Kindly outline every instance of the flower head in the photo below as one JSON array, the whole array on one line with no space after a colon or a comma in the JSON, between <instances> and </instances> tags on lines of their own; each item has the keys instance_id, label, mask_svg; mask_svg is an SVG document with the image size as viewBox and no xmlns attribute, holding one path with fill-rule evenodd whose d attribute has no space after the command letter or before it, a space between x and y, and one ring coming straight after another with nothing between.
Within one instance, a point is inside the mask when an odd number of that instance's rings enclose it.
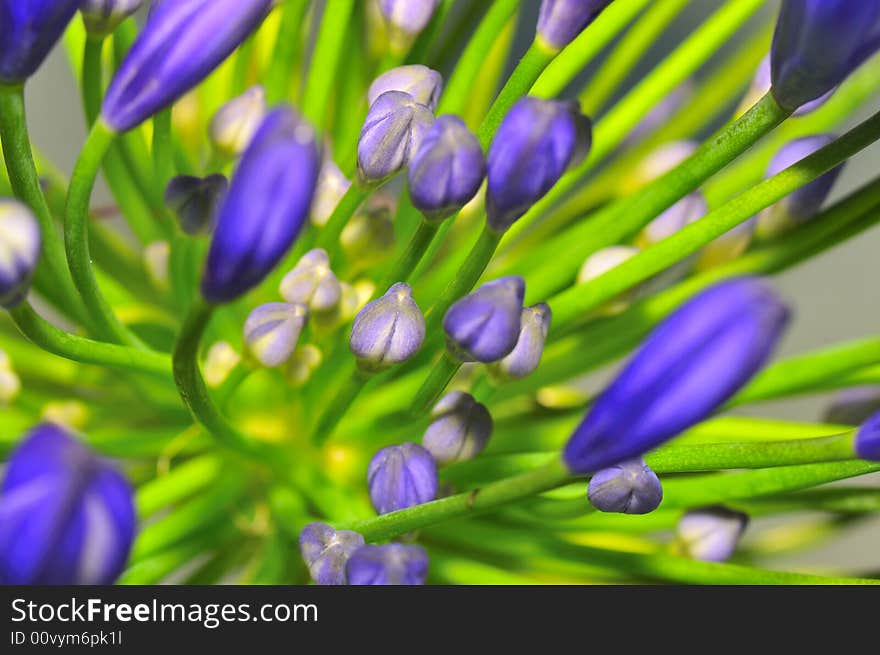
<instances>
[{"instance_id":1,"label":"flower head","mask_svg":"<svg viewBox=\"0 0 880 655\"><path fill-rule=\"evenodd\" d=\"M411 443L404 443L398 446L390 446L382 449L376 453L369 464L367 478L371 501L378 514L384 514L425 503L435 499L438 487L437 469L436 464L429 451L421 446Z\"/></svg>"},{"instance_id":2,"label":"flower head","mask_svg":"<svg viewBox=\"0 0 880 655\"><path fill-rule=\"evenodd\" d=\"M444 464L459 461L464 461L474 458L485 448L493 429L493 420L488 410L483 404L479 403L469 394L459 391L452 391L444 396L434 407L431 414L432 421L422 438L422 444L431 454L437 462Z\"/></svg>"},{"instance_id":3,"label":"flower head","mask_svg":"<svg viewBox=\"0 0 880 655\"><path fill-rule=\"evenodd\" d=\"M854 448L856 456L862 459L870 461L880 461L880 413L875 413L864 422L859 428L854 441Z\"/></svg>"},{"instance_id":4,"label":"flower head","mask_svg":"<svg viewBox=\"0 0 880 655\"><path fill-rule=\"evenodd\" d=\"M99 36L106 36L112 33L123 20L134 13L144 4L144 0L83 0L81 11L86 29L89 34Z\"/></svg>"},{"instance_id":5,"label":"flower head","mask_svg":"<svg viewBox=\"0 0 880 655\"><path fill-rule=\"evenodd\" d=\"M624 461L610 467L597 471L592 477L588 487L588 500L598 511L631 514L644 514L652 512L661 504L663 492L658 476L640 458Z\"/></svg>"},{"instance_id":6,"label":"flower head","mask_svg":"<svg viewBox=\"0 0 880 655\"><path fill-rule=\"evenodd\" d=\"M406 283L396 283L381 297L365 306L357 315L352 327L349 344L361 368L371 371L377 371L407 360L419 351L424 340L426 327L423 315L412 296L412 289Z\"/></svg>"},{"instance_id":7,"label":"flower head","mask_svg":"<svg viewBox=\"0 0 880 655\"><path fill-rule=\"evenodd\" d=\"M124 478L107 463L99 459L60 427L52 424L43 424L33 429L13 454L7 468L0 495L0 584L110 584L118 577L127 561L135 530L135 517L131 488Z\"/></svg>"},{"instance_id":8,"label":"flower head","mask_svg":"<svg viewBox=\"0 0 880 655\"><path fill-rule=\"evenodd\" d=\"M437 71L420 64L411 64L394 68L383 73L376 78L368 89L368 105L372 106L380 95L388 91L399 91L409 94L418 103L426 107L433 112L436 109L443 86L443 78Z\"/></svg>"},{"instance_id":9,"label":"flower head","mask_svg":"<svg viewBox=\"0 0 880 655\"><path fill-rule=\"evenodd\" d=\"M732 556L748 523L748 515L722 507L711 507L687 512L680 520L677 528L676 541L677 549L690 558L709 562L724 562Z\"/></svg>"},{"instance_id":10,"label":"flower head","mask_svg":"<svg viewBox=\"0 0 880 655\"><path fill-rule=\"evenodd\" d=\"M425 137L410 164L409 171L409 190L413 205L430 220L441 220L457 212L475 196L481 185L485 174L485 161L479 141L467 128L460 118L449 114L437 118Z\"/></svg>"},{"instance_id":11,"label":"flower head","mask_svg":"<svg viewBox=\"0 0 880 655\"><path fill-rule=\"evenodd\" d=\"M560 50L576 38L607 6L611 4L612 0L543 0L540 10L537 29L538 34L546 45L555 50Z\"/></svg>"},{"instance_id":12,"label":"flower head","mask_svg":"<svg viewBox=\"0 0 880 655\"><path fill-rule=\"evenodd\" d=\"M420 546L395 543L390 543L381 546L367 545L360 548L349 559L347 567L348 585L423 585L427 578L429 562L426 552Z\"/></svg>"},{"instance_id":13,"label":"flower head","mask_svg":"<svg viewBox=\"0 0 880 655\"><path fill-rule=\"evenodd\" d=\"M317 178L320 162L313 130L290 109L280 107L267 116L242 158L220 210L202 281L202 294L209 302L225 302L236 298L258 284L278 263L293 243L307 218Z\"/></svg>"},{"instance_id":14,"label":"flower head","mask_svg":"<svg viewBox=\"0 0 880 655\"><path fill-rule=\"evenodd\" d=\"M60 37L76 12L80 7L82 0L0 0L0 83L11 85L20 84L36 72Z\"/></svg>"},{"instance_id":15,"label":"flower head","mask_svg":"<svg viewBox=\"0 0 880 655\"><path fill-rule=\"evenodd\" d=\"M257 28L273 5L273 0L191 0L187 2L164 1L154 5L144 26L116 73L105 95L102 111L103 121L117 132L127 131L167 107L206 77Z\"/></svg>"},{"instance_id":16,"label":"flower head","mask_svg":"<svg viewBox=\"0 0 880 655\"><path fill-rule=\"evenodd\" d=\"M487 165L487 190L486 205L488 225L496 232L504 232L553 187L569 166L585 156L591 144L591 127L589 119L580 113L576 103L564 101L548 100L527 96L513 105L498 128L489 150Z\"/></svg>"},{"instance_id":17,"label":"flower head","mask_svg":"<svg viewBox=\"0 0 880 655\"><path fill-rule=\"evenodd\" d=\"M545 303L539 303L522 309L519 335L516 345L512 351L493 366L492 370L494 374L502 379L520 379L526 377L536 370L541 361L544 345L550 325L552 314L550 307Z\"/></svg>"},{"instance_id":18,"label":"flower head","mask_svg":"<svg viewBox=\"0 0 880 655\"><path fill-rule=\"evenodd\" d=\"M275 302L259 306L250 313L244 325L244 342L248 350L263 367L273 367L281 365L289 359L295 349L308 317L308 309L304 304Z\"/></svg>"},{"instance_id":19,"label":"flower head","mask_svg":"<svg viewBox=\"0 0 880 655\"><path fill-rule=\"evenodd\" d=\"M213 146L219 152L228 157L237 156L244 152L263 120L267 111L265 90L261 85L254 85L241 95L228 101L217 110L210 123L208 132Z\"/></svg>"},{"instance_id":20,"label":"flower head","mask_svg":"<svg viewBox=\"0 0 880 655\"><path fill-rule=\"evenodd\" d=\"M827 423L845 425L859 425L880 411L880 385L871 385L867 386L857 387L845 389L835 395L830 405L825 411L822 420Z\"/></svg>"},{"instance_id":21,"label":"flower head","mask_svg":"<svg viewBox=\"0 0 880 655\"><path fill-rule=\"evenodd\" d=\"M447 338L447 343L452 354L462 361L476 361L486 363L498 361L513 351L519 338L525 288L524 280L517 276L508 276L484 284L452 305L444 317L443 325Z\"/></svg>"},{"instance_id":22,"label":"flower head","mask_svg":"<svg viewBox=\"0 0 880 655\"><path fill-rule=\"evenodd\" d=\"M185 175L177 176L171 179L165 190L164 201L169 210L175 214L183 231L193 236L209 233L221 203L228 189L228 181L224 175L214 174L203 178Z\"/></svg>"},{"instance_id":23,"label":"flower head","mask_svg":"<svg viewBox=\"0 0 880 655\"><path fill-rule=\"evenodd\" d=\"M280 287L280 293L284 299L291 303L301 303L307 305L315 312L326 312L331 310L339 303L341 292L340 283L331 269L328 254L322 249L315 249L306 253L292 270L282 280Z\"/></svg>"},{"instance_id":24,"label":"flower head","mask_svg":"<svg viewBox=\"0 0 880 655\"><path fill-rule=\"evenodd\" d=\"M23 301L27 293L35 269L39 261L41 246L41 233L36 219L28 208L16 201L10 200L0 200L0 306L11 309Z\"/></svg>"},{"instance_id":25,"label":"flower head","mask_svg":"<svg viewBox=\"0 0 880 655\"><path fill-rule=\"evenodd\" d=\"M347 585L346 565L353 554L365 545L364 538L359 533L348 530L335 530L328 525L320 523L310 523L304 527L300 534L299 541L300 552L309 570L311 578L319 585Z\"/></svg>"},{"instance_id":26,"label":"flower head","mask_svg":"<svg viewBox=\"0 0 880 655\"><path fill-rule=\"evenodd\" d=\"M564 458L571 471L579 473L593 472L641 455L702 420L729 398L762 367L771 354L788 320L788 309L771 289L755 278L739 278L717 284L688 301L658 326L623 370L595 402L565 447Z\"/></svg>"}]
</instances>

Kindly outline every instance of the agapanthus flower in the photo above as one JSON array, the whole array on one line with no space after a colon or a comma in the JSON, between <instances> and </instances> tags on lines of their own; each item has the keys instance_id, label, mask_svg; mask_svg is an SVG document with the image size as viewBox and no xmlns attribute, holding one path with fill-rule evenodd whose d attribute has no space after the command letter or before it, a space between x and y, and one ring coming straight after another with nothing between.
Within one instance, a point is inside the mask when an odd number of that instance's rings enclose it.
<instances>
[{"instance_id":1,"label":"agapanthus flower","mask_svg":"<svg viewBox=\"0 0 880 655\"><path fill-rule=\"evenodd\" d=\"M133 14L144 4L144 0L82 0L81 12L86 29L90 35L105 36L111 34L122 21Z\"/></svg>"},{"instance_id":2,"label":"agapanthus flower","mask_svg":"<svg viewBox=\"0 0 880 655\"><path fill-rule=\"evenodd\" d=\"M488 363L498 361L513 351L519 338L525 288L524 280L517 276L510 276L487 282L452 305L442 321L450 352L461 361L474 361Z\"/></svg>"},{"instance_id":3,"label":"agapanthus flower","mask_svg":"<svg viewBox=\"0 0 880 655\"><path fill-rule=\"evenodd\" d=\"M69 22L80 7L82 0L0 0L0 83L10 85L20 84L36 72L61 36Z\"/></svg>"},{"instance_id":4,"label":"agapanthus flower","mask_svg":"<svg viewBox=\"0 0 880 655\"><path fill-rule=\"evenodd\" d=\"M228 181L224 175L214 174L203 178L185 175L177 176L171 179L165 190L164 199L166 205L177 218L182 230L188 234L194 236L208 233L211 229L219 208L228 189Z\"/></svg>"},{"instance_id":5,"label":"agapanthus flower","mask_svg":"<svg viewBox=\"0 0 880 655\"><path fill-rule=\"evenodd\" d=\"M520 332L516 345L512 351L492 366L493 375L501 379L520 379L528 376L538 368L543 353L544 345L550 325L552 314L550 307L545 303L538 303L522 310L520 324Z\"/></svg>"},{"instance_id":6,"label":"agapanthus flower","mask_svg":"<svg viewBox=\"0 0 880 655\"><path fill-rule=\"evenodd\" d=\"M265 89L259 85L254 85L241 95L229 101L220 107L214 115L210 123L208 133L214 148L223 155L230 157L237 156L244 152L263 120L267 111Z\"/></svg>"},{"instance_id":7,"label":"agapanthus flower","mask_svg":"<svg viewBox=\"0 0 880 655\"><path fill-rule=\"evenodd\" d=\"M452 391L444 396L433 408L431 414L431 422L422 439L422 446L429 451L436 461L443 464L473 459L485 448L493 429L493 421L488 409L469 394L461 391Z\"/></svg>"},{"instance_id":8,"label":"agapanthus flower","mask_svg":"<svg viewBox=\"0 0 880 655\"><path fill-rule=\"evenodd\" d=\"M306 253L292 270L285 275L280 285L280 293L285 300L292 303L301 303L306 305L315 312L326 312L332 310L339 302L342 290L340 283L330 267L329 255L322 249L315 249Z\"/></svg>"},{"instance_id":9,"label":"agapanthus flower","mask_svg":"<svg viewBox=\"0 0 880 655\"><path fill-rule=\"evenodd\" d=\"M676 547L684 555L694 559L713 562L724 562L732 556L748 523L748 518L746 514L721 507L712 507L688 511L679 521L676 533Z\"/></svg>"},{"instance_id":10,"label":"agapanthus flower","mask_svg":"<svg viewBox=\"0 0 880 655\"><path fill-rule=\"evenodd\" d=\"M362 369L377 371L405 361L418 352L424 340L426 327L424 317L412 296L412 289L406 283L396 283L390 287L384 295L370 303L359 312L353 324L349 341L350 348Z\"/></svg>"},{"instance_id":11,"label":"agapanthus flower","mask_svg":"<svg viewBox=\"0 0 880 655\"><path fill-rule=\"evenodd\" d=\"M640 457L632 460L627 460L596 472L591 478L588 488L588 500L598 511L631 514L644 514L654 511L660 504L663 496L662 487L658 477L645 463Z\"/></svg>"},{"instance_id":12,"label":"agapanthus flower","mask_svg":"<svg viewBox=\"0 0 880 655\"><path fill-rule=\"evenodd\" d=\"M300 552L309 570L311 578L319 585L344 585L348 583L346 568L348 561L354 553L364 546L364 537L356 532L348 530L334 530L331 526L320 523L310 523L304 527L300 534L299 541Z\"/></svg>"},{"instance_id":13,"label":"agapanthus flower","mask_svg":"<svg viewBox=\"0 0 880 655\"><path fill-rule=\"evenodd\" d=\"M376 453L370 462L367 475L370 498L377 513L383 514L425 503L436 498L438 486L437 469L436 464L430 452L421 446L411 443L404 443L398 446L390 446L382 449Z\"/></svg>"},{"instance_id":14,"label":"agapanthus flower","mask_svg":"<svg viewBox=\"0 0 880 655\"><path fill-rule=\"evenodd\" d=\"M612 0L543 0L540 10L537 31L542 40L553 50L560 50L576 38L607 6L611 4Z\"/></svg>"},{"instance_id":15,"label":"agapanthus flower","mask_svg":"<svg viewBox=\"0 0 880 655\"><path fill-rule=\"evenodd\" d=\"M304 304L275 302L258 306L249 315L244 325L243 333L244 341L249 353L264 367L272 367L279 366L288 360L296 348L299 338L308 318L308 308Z\"/></svg>"},{"instance_id":16,"label":"agapanthus flower","mask_svg":"<svg viewBox=\"0 0 880 655\"><path fill-rule=\"evenodd\" d=\"M367 96L369 105L372 106L379 96L388 91L398 91L407 93L418 103L425 106L433 112L436 108L443 88L443 79L439 72L420 64L411 64L394 68L383 73L377 77L369 87Z\"/></svg>"},{"instance_id":17,"label":"agapanthus flower","mask_svg":"<svg viewBox=\"0 0 880 655\"><path fill-rule=\"evenodd\" d=\"M11 309L24 300L40 257L41 241L40 229L36 219L28 208L16 201L10 200L0 200L0 306Z\"/></svg>"},{"instance_id":18,"label":"agapanthus flower","mask_svg":"<svg viewBox=\"0 0 880 655\"><path fill-rule=\"evenodd\" d=\"M395 543L390 543L381 546L367 545L360 548L350 557L347 566L348 585L423 585L427 578L429 563L427 554L420 546Z\"/></svg>"}]
</instances>

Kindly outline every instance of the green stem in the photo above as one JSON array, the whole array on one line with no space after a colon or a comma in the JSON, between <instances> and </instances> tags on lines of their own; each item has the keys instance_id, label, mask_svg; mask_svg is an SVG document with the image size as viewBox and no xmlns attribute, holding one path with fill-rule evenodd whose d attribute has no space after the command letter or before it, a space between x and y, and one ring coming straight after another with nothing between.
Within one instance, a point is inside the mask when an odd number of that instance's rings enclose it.
<instances>
[{"instance_id":1,"label":"green stem","mask_svg":"<svg viewBox=\"0 0 880 655\"><path fill-rule=\"evenodd\" d=\"M272 52L273 52L266 75L267 100L272 105L288 97L293 77L293 72L301 46L303 32L302 23L309 3L305 0L287 0L282 9L282 13L278 31Z\"/></svg>"},{"instance_id":2,"label":"green stem","mask_svg":"<svg viewBox=\"0 0 880 655\"><path fill-rule=\"evenodd\" d=\"M440 360L432 369L413 399L410 409L410 416L414 418L420 417L428 412L432 408L457 372L463 364L452 357L445 351Z\"/></svg>"},{"instance_id":3,"label":"green stem","mask_svg":"<svg viewBox=\"0 0 880 655\"><path fill-rule=\"evenodd\" d=\"M175 174L172 139L172 109L166 109L157 114L153 119L153 135L152 150L154 170L154 192L159 206L159 199L163 198L166 186Z\"/></svg>"},{"instance_id":4,"label":"green stem","mask_svg":"<svg viewBox=\"0 0 880 655\"><path fill-rule=\"evenodd\" d=\"M348 379L340 389L339 388L322 414L312 435L312 441L317 446L324 444L332 435L339 423L372 376L357 369Z\"/></svg>"},{"instance_id":5,"label":"green stem","mask_svg":"<svg viewBox=\"0 0 880 655\"><path fill-rule=\"evenodd\" d=\"M382 283L378 285L377 291L381 293L395 283L408 281L411 275L429 248L440 226L438 223L422 220L407 245L405 250L394 264L385 277Z\"/></svg>"},{"instance_id":6,"label":"green stem","mask_svg":"<svg viewBox=\"0 0 880 655\"><path fill-rule=\"evenodd\" d=\"M87 36L83 51L82 78L82 94L87 124L90 128L97 119L100 113L103 94L102 68L102 52L105 41L104 37L97 37Z\"/></svg>"}]
</instances>

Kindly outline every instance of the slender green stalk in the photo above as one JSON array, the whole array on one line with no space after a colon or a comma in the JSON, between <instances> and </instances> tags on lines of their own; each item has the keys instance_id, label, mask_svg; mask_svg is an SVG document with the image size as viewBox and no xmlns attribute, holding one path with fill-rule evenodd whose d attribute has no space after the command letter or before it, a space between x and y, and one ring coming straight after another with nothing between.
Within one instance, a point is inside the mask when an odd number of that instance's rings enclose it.
<instances>
[{"instance_id":1,"label":"slender green stalk","mask_svg":"<svg viewBox=\"0 0 880 655\"><path fill-rule=\"evenodd\" d=\"M287 0L281 9L281 18L273 49L273 54L265 77L268 103L273 104L288 97L293 79L294 68L297 62L297 54L301 51L303 33L302 24L308 5L307 0Z\"/></svg>"},{"instance_id":2,"label":"slender green stalk","mask_svg":"<svg viewBox=\"0 0 880 655\"><path fill-rule=\"evenodd\" d=\"M463 364L451 357L448 353L444 352L440 360L434 365L413 399L410 408L410 417L415 418L423 416L434 406L448 385Z\"/></svg>"},{"instance_id":3,"label":"slender green stalk","mask_svg":"<svg viewBox=\"0 0 880 655\"><path fill-rule=\"evenodd\" d=\"M411 275L429 248L441 224L422 220L407 245L405 250L395 262L381 283L377 286L377 292L381 293L395 283L408 281Z\"/></svg>"},{"instance_id":4,"label":"slender green stalk","mask_svg":"<svg viewBox=\"0 0 880 655\"><path fill-rule=\"evenodd\" d=\"M166 186L175 173L172 139L172 109L167 109L158 113L153 119L153 134L152 151L154 170L154 191L157 199L163 198Z\"/></svg>"},{"instance_id":5,"label":"slender green stalk","mask_svg":"<svg viewBox=\"0 0 880 655\"><path fill-rule=\"evenodd\" d=\"M82 76L82 94L87 124L90 128L97 119L100 113L103 95L102 64L102 52L105 41L104 37L97 37L87 36L83 51Z\"/></svg>"},{"instance_id":6,"label":"slender green stalk","mask_svg":"<svg viewBox=\"0 0 880 655\"><path fill-rule=\"evenodd\" d=\"M344 50L344 41L348 24L355 6L354 0L328 0L325 7L309 69L303 100L303 113L310 122L319 129L324 129L337 69Z\"/></svg>"},{"instance_id":7,"label":"slender green stalk","mask_svg":"<svg viewBox=\"0 0 880 655\"><path fill-rule=\"evenodd\" d=\"M336 392L322 414L312 435L312 441L317 446L324 444L333 434L335 429L372 376L356 369L344 384Z\"/></svg>"}]
</instances>

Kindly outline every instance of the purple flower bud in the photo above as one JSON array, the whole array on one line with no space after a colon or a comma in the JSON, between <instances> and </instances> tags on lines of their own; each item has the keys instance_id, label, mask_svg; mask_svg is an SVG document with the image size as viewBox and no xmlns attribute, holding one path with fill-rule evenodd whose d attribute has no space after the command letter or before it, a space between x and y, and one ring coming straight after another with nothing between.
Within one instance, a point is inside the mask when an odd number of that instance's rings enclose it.
<instances>
[{"instance_id":1,"label":"purple flower bud","mask_svg":"<svg viewBox=\"0 0 880 655\"><path fill-rule=\"evenodd\" d=\"M346 530L337 531L328 525L320 523L310 523L304 527L300 534L299 541L300 552L309 570L311 577L317 585L347 585L346 565L353 554L365 545L364 538L357 532Z\"/></svg>"},{"instance_id":2,"label":"purple flower bud","mask_svg":"<svg viewBox=\"0 0 880 655\"><path fill-rule=\"evenodd\" d=\"M304 304L275 302L262 305L254 309L247 318L244 327L244 342L249 351L261 365L268 368L278 366L287 361L294 351L308 317L308 309Z\"/></svg>"},{"instance_id":3,"label":"purple flower bud","mask_svg":"<svg viewBox=\"0 0 880 655\"><path fill-rule=\"evenodd\" d=\"M216 174L202 178L184 175L172 178L166 188L164 198L166 206L176 216L183 231L189 235L196 236L209 233L212 227L220 205L228 189L228 182L224 175Z\"/></svg>"},{"instance_id":4,"label":"purple flower bud","mask_svg":"<svg viewBox=\"0 0 880 655\"><path fill-rule=\"evenodd\" d=\"M593 475L588 485L588 500L598 510L604 512L632 514L647 514L658 508L662 500L663 494L660 480L641 458L624 461L610 467L600 470Z\"/></svg>"},{"instance_id":5,"label":"purple flower bud","mask_svg":"<svg viewBox=\"0 0 880 655\"><path fill-rule=\"evenodd\" d=\"M412 296L412 289L406 283L396 283L381 297L369 303L357 314L352 327L349 343L351 351L357 357L359 366L365 370L375 372L405 361L418 352L424 340L426 328L425 321L422 313Z\"/></svg>"},{"instance_id":6,"label":"purple flower bud","mask_svg":"<svg viewBox=\"0 0 880 655\"><path fill-rule=\"evenodd\" d=\"M11 200L0 200L0 306L11 309L23 301L27 293L35 269L39 261L41 246L41 235L39 225L30 210L19 202Z\"/></svg>"},{"instance_id":7,"label":"purple flower bud","mask_svg":"<svg viewBox=\"0 0 880 655\"><path fill-rule=\"evenodd\" d=\"M670 237L686 226L700 219L708 213L708 208L706 202L701 193L695 192L686 196L667 209L644 228L636 239L636 243L639 247L644 248L653 245Z\"/></svg>"},{"instance_id":8,"label":"purple flower bud","mask_svg":"<svg viewBox=\"0 0 880 655\"><path fill-rule=\"evenodd\" d=\"M687 512L680 520L677 527L676 546L681 553L693 559L714 562L724 562L732 556L745 529L749 520L746 514L721 507L711 507Z\"/></svg>"},{"instance_id":9,"label":"purple flower bud","mask_svg":"<svg viewBox=\"0 0 880 655\"><path fill-rule=\"evenodd\" d=\"M602 248L591 255L584 261L577 278L577 284L585 284L605 274L636 255L641 251L639 247L619 245ZM624 292L614 299L604 304L597 310L599 314L613 315L624 311L632 302L639 292L640 286Z\"/></svg>"},{"instance_id":10,"label":"purple flower bud","mask_svg":"<svg viewBox=\"0 0 880 655\"><path fill-rule=\"evenodd\" d=\"M409 190L413 205L423 213L428 220L438 221L453 215L473 198L481 186L485 173L485 161L479 141L467 128L460 118L449 114L437 118L411 161L409 171Z\"/></svg>"},{"instance_id":11,"label":"purple flower bud","mask_svg":"<svg viewBox=\"0 0 880 655\"><path fill-rule=\"evenodd\" d=\"M787 197L762 211L758 216L756 231L760 238L771 238L777 236L794 226L808 221L817 214L843 168L844 162L791 193ZM790 167L832 142L835 138L831 135L823 134L796 139L784 145L776 154L769 165L766 176L771 177Z\"/></svg>"},{"instance_id":12,"label":"purple flower bud","mask_svg":"<svg viewBox=\"0 0 880 655\"><path fill-rule=\"evenodd\" d=\"M880 413L875 413L860 426L856 435L854 445L854 449L856 456L862 459L870 461L880 461Z\"/></svg>"},{"instance_id":13,"label":"purple flower bud","mask_svg":"<svg viewBox=\"0 0 880 655\"><path fill-rule=\"evenodd\" d=\"M436 461L443 464L473 459L484 449L492 433L493 427L493 420L487 408L478 402L469 394L459 391L454 391L445 395L434 407L431 414L432 421L422 438L422 445L429 451Z\"/></svg>"},{"instance_id":14,"label":"purple flower bud","mask_svg":"<svg viewBox=\"0 0 880 655\"><path fill-rule=\"evenodd\" d=\"M379 0L379 8L392 31L411 37L417 36L429 23L440 0Z\"/></svg>"},{"instance_id":15,"label":"purple flower bud","mask_svg":"<svg viewBox=\"0 0 880 655\"><path fill-rule=\"evenodd\" d=\"M740 105L742 113L749 109L771 90L771 69L770 56L768 55L760 63L752 82L749 90ZM798 117L811 113L821 107L836 92L836 86L820 97L805 104L797 109L792 115Z\"/></svg>"},{"instance_id":16,"label":"purple flower bud","mask_svg":"<svg viewBox=\"0 0 880 655\"><path fill-rule=\"evenodd\" d=\"M13 454L7 467L0 495L0 584L15 585L47 584L51 585L110 584L119 576L127 560L135 531L135 515L130 486L117 471L94 455L57 425L43 424L34 428Z\"/></svg>"},{"instance_id":17,"label":"purple flower bud","mask_svg":"<svg viewBox=\"0 0 880 655\"><path fill-rule=\"evenodd\" d=\"M437 71L420 64L412 64L398 67L387 71L376 78L369 88L368 93L368 103L371 107L380 95L388 91L399 91L409 94L418 103L425 106L433 112L436 108L443 88L443 78Z\"/></svg>"},{"instance_id":18,"label":"purple flower bud","mask_svg":"<svg viewBox=\"0 0 880 655\"><path fill-rule=\"evenodd\" d=\"M634 171L628 175L622 187L626 192L634 191L655 180L678 166L692 155L698 146L697 142L686 140L665 143L651 152L636 166Z\"/></svg>"},{"instance_id":19,"label":"purple flower bud","mask_svg":"<svg viewBox=\"0 0 880 655\"><path fill-rule=\"evenodd\" d=\"M569 166L585 156L591 143L591 125L589 119L580 113L576 102L546 100L528 96L515 103L504 118L497 131L489 149L487 171L488 182L486 204L488 226L496 232L504 232L553 187Z\"/></svg>"},{"instance_id":20,"label":"purple flower bud","mask_svg":"<svg viewBox=\"0 0 880 655\"><path fill-rule=\"evenodd\" d=\"M328 159L322 164L310 213L310 221L316 226L320 227L326 224L330 217L349 188L351 183L333 161Z\"/></svg>"},{"instance_id":21,"label":"purple flower bud","mask_svg":"<svg viewBox=\"0 0 880 655\"><path fill-rule=\"evenodd\" d=\"M827 423L843 425L859 425L880 411L880 385L872 385L846 389L835 395L830 406L826 410L822 420Z\"/></svg>"},{"instance_id":22,"label":"purple flower bud","mask_svg":"<svg viewBox=\"0 0 880 655\"><path fill-rule=\"evenodd\" d=\"M756 278L737 278L720 283L697 295L664 320L652 333L624 369L598 398L565 447L564 458L571 471L578 473L590 473L634 457L640 456L702 420L728 399L762 367L771 354L788 320L788 309L770 288Z\"/></svg>"},{"instance_id":23,"label":"purple flower bud","mask_svg":"<svg viewBox=\"0 0 880 655\"><path fill-rule=\"evenodd\" d=\"M367 545L358 549L350 559L347 566L348 583L352 585L424 585L427 578L429 562L426 552L420 546L390 543L381 546Z\"/></svg>"},{"instance_id":24,"label":"purple flower bud","mask_svg":"<svg viewBox=\"0 0 880 655\"><path fill-rule=\"evenodd\" d=\"M322 249L315 249L306 253L292 270L283 278L279 289L282 297L290 303L301 303L306 305L315 312L327 312L336 307L340 300L341 290L340 283L331 269L328 254Z\"/></svg>"},{"instance_id":25,"label":"purple flower bud","mask_svg":"<svg viewBox=\"0 0 880 655\"><path fill-rule=\"evenodd\" d=\"M846 79L854 70L880 47L880 4L874 0L864 1L840 0L783 0L775 31L771 53L772 87L774 96L781 107L794 110L826 94Z\"/></svg>"},{"instance_id":26,"label":"purple flower bud","mask_svg":"<svg viewBox=\"0 0 880 655\"><path fill-rule=\"evenodd\" d=\"M607 6L611 4L612 0L543 0L540 10L537 31L543 42L553 50L560 50L576 38Z\"/></svg>"},{"instance_id":27,"label":"purple flower bud","mask_svg":"<svg viewBox=\"0 0 880 655\"><path fill-rule=\"evenodd\" d=\"M495 362L509 354L515 347L519 338L525 283L520 276L508 276L484 284L452 305L444 317L443 326L447 336L447 344L451 353L462 361Z\"/></svg>"},{"instance_id":28,"label":"purple flower bud","mask_svg":"<svg viewBox=\"0 0 880 655\"><path fill-rule=\"evenodd\" d=\"M143 4L144 0L83 0L81 10L86 31L91 35L104 37L112 33L123 20L137 11Z\"/></svg>"},{"instance_id":29,"label":"purple flower bud","mask_svg":"<svg viewBox=\"0 0 880 655\"><path fill-rule=\"evenodd\" d=\"M358 146L358 175L363 184L378 184L406 167L418 149L434 120L432 112L426 107L416 102L411 95L398 91L387 91L377 98L370 108L360 135Z\"/></svg>"},{"instance_id":30,"label":"purple flower bud","mask_svg":"<svg viewBox=\"0 0 880 655\"><path fill-rule=\"evenodd\" d=\"M492 372L502 379L520 379L526 377L536 370L541 361L544 345L550 325L552 314L550 307L545 303L540 303L524 308L521 314L520 331L517 343L513 350L493 366Z\"/></svg>"},{"instance_id":31,"label":"purple flower bud","mask_svg":"<svg viewBox=\"0 0 880 655\"><path fill-rule=\"evenodd\" d=\"M382 449L376 453L369 464L367 478L371 501L378 515L384 514L429 502L436 498L438 483L436 464L429 451L421 446L411 443L404 443L398 446L390 446Z\"/></svg>"},{"instance_id":32,"label":"purple flower bud","mask_svg":"<svg viewBox=\"0 0 880 655\"><path fill-rule=\"evenodd\" d=\"M145 25L117 71L107 91L102 108L102 116L105 123L117 132L127 131L173 103L207 76L258 27L273 5L273 0L191 0L187 2L166 1L154 5Z\"/></svg>"},{"instance_id":33,"label":"purple flower bud","mask_svg":"<svg viewBox=\"0 0 880 655\"><path fill-rule=\"evenodd\" d=\"M20 84L36 72L71 20L81 4L81 0L0 0L0 73L0 83L10 85Z\"/></svg>"},{"instance_id":34,"label":"purple flower bud","mask_svg":"<svg viewBox=\"0 0 880 655\"><path fill-rule=\"evenodd\" d=\"M244 152L265 117L267 111L265 90L261 85L254 85L241 95L229 101L220 107L214 115L210 123L208 133L212 144L217 151L228 157L237 156Z\"/></svg>"}]
</instances>

